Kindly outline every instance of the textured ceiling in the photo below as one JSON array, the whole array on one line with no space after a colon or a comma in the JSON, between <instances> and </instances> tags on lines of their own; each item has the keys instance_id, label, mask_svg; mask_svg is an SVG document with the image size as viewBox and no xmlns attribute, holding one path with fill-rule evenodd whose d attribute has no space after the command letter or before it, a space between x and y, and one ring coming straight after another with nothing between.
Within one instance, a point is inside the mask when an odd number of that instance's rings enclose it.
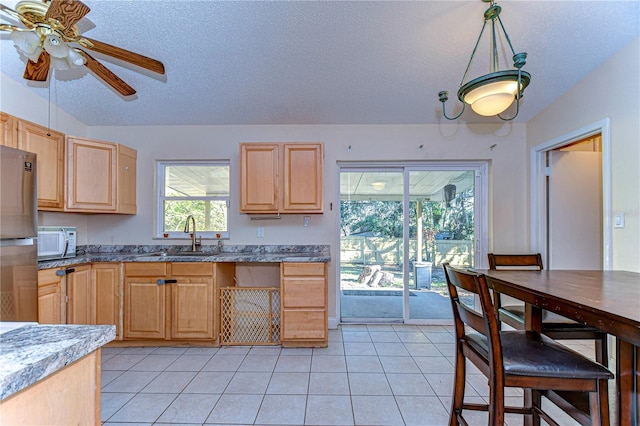
<instances>
[{"instance_id":1,"label":"textured ceiling","mask_svg":"<svg viewBox=\"0 0 640 426\"><path fill-rule=\"evenodd\" d=\"M138 92L125 100L83 68L66 72L56 71L51 83L51 101L87 125L158 125L257 124L419 124L443 122L437 93L445 88L451 93L447 111L454 112L455 95L482 24L482 15L488 4L477 1L255 1L83 0L92 10L78 25L84 35L163 61L167 73L163 77L98 54L94 55ZM528 52L526 70L533 75L516 121L525 123L640 34L640 1L540 1L504 0L501 17L516 51ZM0 43L0 68L3 77L16 80L44 98L50 97L48 87L21 79L26 59L20 56L5 32ZM487 40L484 36L469 75L474 77L488 72ZM476 116L468 109L460 120L466 122L497 121ZM13 9L16 1L1 1ZM501 58L501 68L513 66ZM2 23L13 23L3 15Z\"/></svg>"}]
</instances>

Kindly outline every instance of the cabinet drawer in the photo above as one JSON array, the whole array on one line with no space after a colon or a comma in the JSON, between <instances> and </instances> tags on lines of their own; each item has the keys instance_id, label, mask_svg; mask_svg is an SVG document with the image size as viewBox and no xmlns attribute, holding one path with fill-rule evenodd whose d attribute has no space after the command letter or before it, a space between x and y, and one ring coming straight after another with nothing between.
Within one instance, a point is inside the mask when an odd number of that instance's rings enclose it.
<instances>
[{"instance_id":1,"label":"cabinet drawer","mask_svg":"<svg viewBox=\"0 0 640 426\"><path fill-rule=\"evenodd\" d=\"M53 269L46 269L38 271L38 287L41 287L52 284L58 284L61 282L61 278L56 275L58 268Z\"/></svg>"},{"instance_id":2,"label":"cabinet drawer","mask_svg":"<svg viewBox=\"0 0 640 426\"><path fill-rule=\"evenodd\" d=\"M309 307L320 308L324 308L326 303L325 296L325 282L324 278L283 278L283 306L288 308L291 307L298 307L305 308Z\"/></svg>"},{"instance_id":3,"label":"cabinet drawer","mask_svg":"<svg viewBox=\"0 0 640 426\"><path fill-rule=\"evenodd\" d=\"M130 263L125 263L124 267L125 271L125 276L129 277L136 276L165 276L167 273L167 263L163 262L132 262Z\"/></svg>"},{"instance_id":4,"label":"cabinet drawer","mask_svg":"<svg viewBox=\"0 0 640 426\"><path fill-rule=\"evenodd\" d=\"M209 262L193 263L190 262L186 263L171 263L171 276L212 276L213 272L213 263Z\"/></svg>"},{"instance_id":5,"label":"cabinet drawer","mask_svg":"<svg viewBox=\"0 0 640 426\"><path fill-rule=\"evenodd\" d=\"M283 263L282 271L284 276L325 276L325 264L320 262L315 263Z\"/></svg>"},{"instance_id":6,"label":"cabinet drawer","mask_svg":"<svg viewBox=\"0 0 640 426\"><path fill-rule=\"evenodd\" d=\"M314 340L316 339L323 340L327 338L326 310L294 310L284 309L283 322L283 331L282 338L285 340Z\"/></svg>"}]
</instances>

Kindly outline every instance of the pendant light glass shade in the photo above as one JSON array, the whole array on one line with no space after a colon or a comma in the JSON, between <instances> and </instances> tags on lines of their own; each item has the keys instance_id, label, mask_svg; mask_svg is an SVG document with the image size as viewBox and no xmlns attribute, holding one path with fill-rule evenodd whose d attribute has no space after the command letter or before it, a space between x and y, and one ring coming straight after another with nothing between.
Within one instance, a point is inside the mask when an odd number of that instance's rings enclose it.
<instances>
[{"instance_id":1,"label":"pendant light glass shade","mask_svg":"<svg viewBox=\"0 0 640 426\"><path fill-rule=\"evenodd\" d=\"M461 87L458 93L458 97L461 101L470 105L474 112L483 116L492 116L500 114L510 107L518 95L518 71L503 71L490 74L475 79ZM528 73L522 72L520 78L520 93L528 85L530 78Z\"/></svg>"},{"instance_id":2,"label":"pendant light glass shade","mask_svg":"<svg viewBox=\"0 0 640 426\"><path fill-rule=\"evenodd\" d=\"M526 52L515 53L513 47L500 18L501 7L495 4L493 0L481 0L491 4L484 14L484 23L464 74L460 88L457 93L457 97L464 104L461 112L453 118L446 115L445 103L448 99L448 91L441 91L438 95L443 107L443 115L446 119L454 120L460 117L465 110L465 106L469 104L474 112L483 116L497 116L501 119L508 121L516 117L519 111L519 102L525 89L529 84L531 77L529 73L521 69L526 63ZM489 73L464 83L466 77L481 39L487 23L491 24L490 38L491 60ZM512 52L515 69L500 71L498 61L498 51L496 37L496 28L501 28ZM517 104L516 114L509 118L499 116L512 105L515 100Z\"/></svg>"}]
</instances>

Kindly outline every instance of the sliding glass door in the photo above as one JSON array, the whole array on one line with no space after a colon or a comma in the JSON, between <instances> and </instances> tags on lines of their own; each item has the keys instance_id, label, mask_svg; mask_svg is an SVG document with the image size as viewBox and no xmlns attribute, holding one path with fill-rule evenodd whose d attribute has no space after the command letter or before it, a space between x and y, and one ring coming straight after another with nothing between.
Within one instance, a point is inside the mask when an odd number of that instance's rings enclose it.
<instances>
[{"instance_id":1,"label":"sliding glass door","mask_svg":"<svg viewBox=\"0 0 640 426\"><path fill-rule=\"evenodd\" d=\"M404 260L404 222L402 190L404 177L403 168L395 169L358 170L352 169L341 172L340 177L340 239L341 251L340 272L341 316L343 322L403 322Z\"/></svg>"},{"instance_id":2,"label":"sliding glass door","mask_svg":"<svg viewBox=\"0 0 640 426\"><path fill-rule=\"evenodd\" d=\"M447 262L460 266L471 267L475 265L478 247L485 247L485 225L486 164L479 163L406 165L372 164L365 166L340 165L340 257L339 280L340 314L342 322L405 322L443 324L452 321L451 308L442 271L442 263Z\"/></svg>"}]
</instances>

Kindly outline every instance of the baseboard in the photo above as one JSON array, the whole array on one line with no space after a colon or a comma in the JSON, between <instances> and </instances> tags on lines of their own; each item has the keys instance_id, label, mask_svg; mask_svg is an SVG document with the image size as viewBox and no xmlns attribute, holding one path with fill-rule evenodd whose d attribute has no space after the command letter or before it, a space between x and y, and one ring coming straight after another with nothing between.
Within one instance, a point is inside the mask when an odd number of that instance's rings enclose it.
<instances>
[{"instance_id":1,"label":"baseboard","mask_svg":"<svg viewBox=\"0 0 640 426\"><path fill-rule=\"evenodd\" d=\"M331 329L337 329L340 322L338 318L334 317L330 318L328 318L328 328Z\"/></svg>"}]
</instances>

